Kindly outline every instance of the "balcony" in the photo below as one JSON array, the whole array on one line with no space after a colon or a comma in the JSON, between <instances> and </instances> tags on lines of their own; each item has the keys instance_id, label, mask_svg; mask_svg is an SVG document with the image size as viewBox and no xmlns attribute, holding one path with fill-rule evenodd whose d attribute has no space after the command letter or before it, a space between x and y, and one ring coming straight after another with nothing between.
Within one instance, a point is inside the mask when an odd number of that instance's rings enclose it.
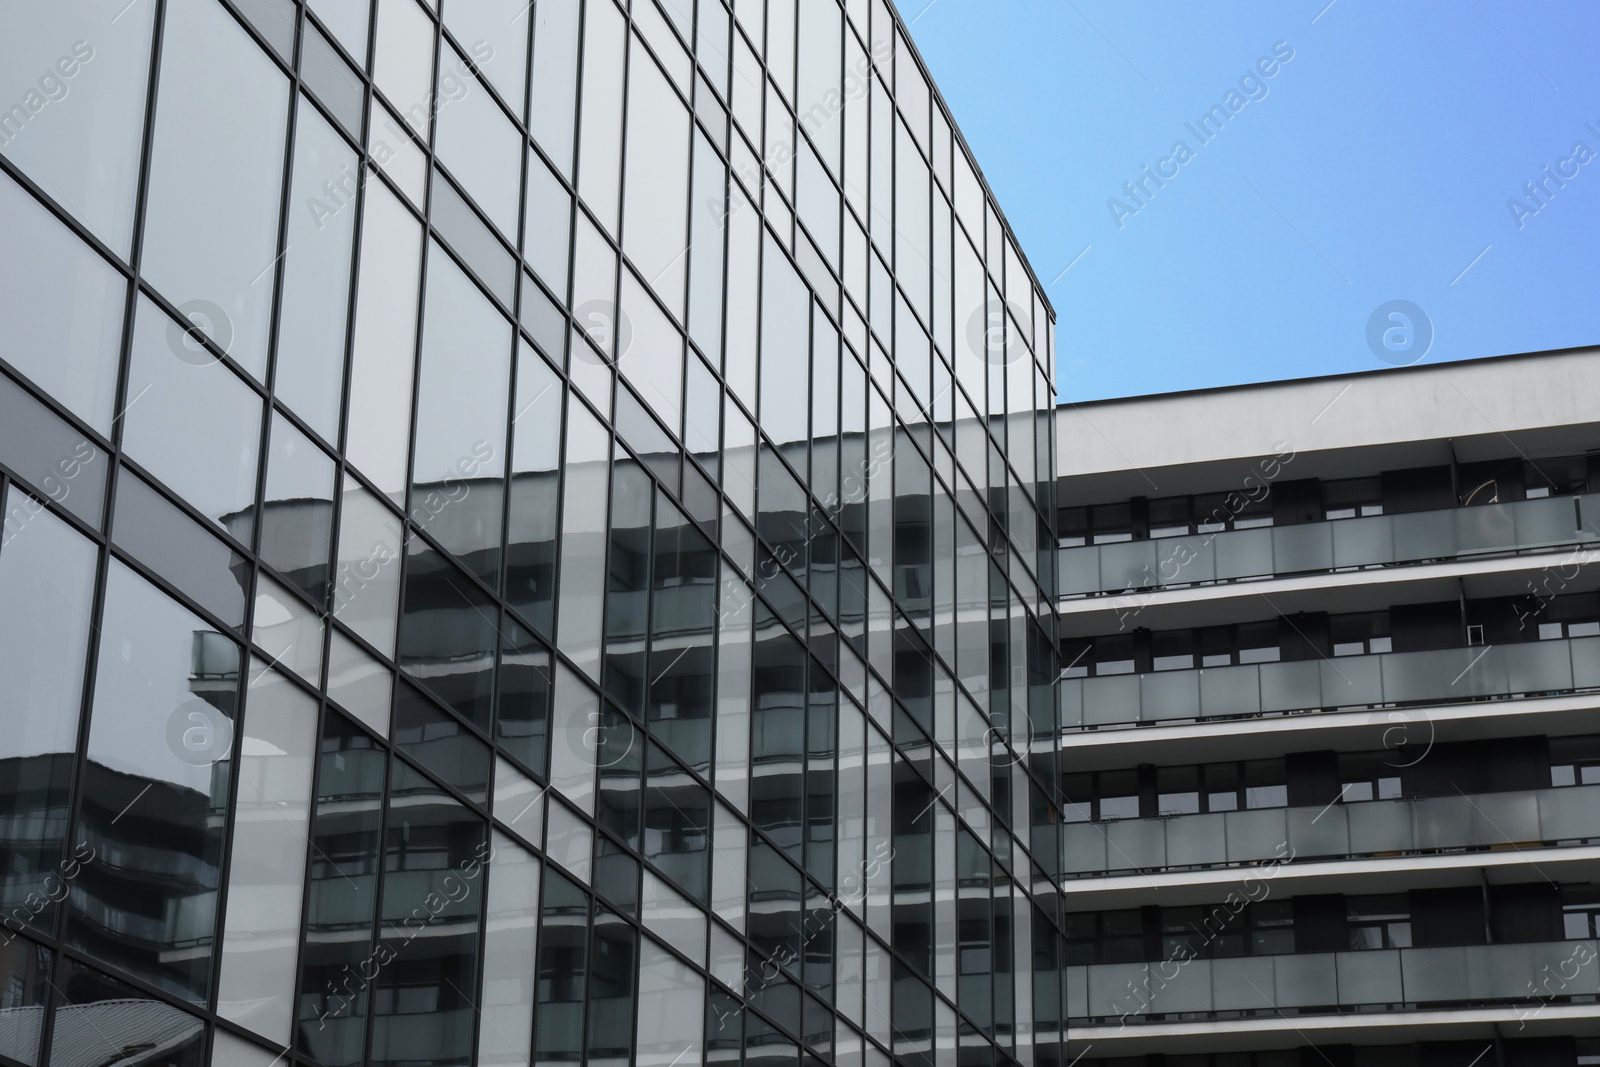
<instances>
[{"instance_id":1,"label":"balcony","mask_svg":"<svg viewBox=\"0 0 1600 1067\"><path fill-rule=\"evenodd\" d=\"M1557 695L1600 688L1600 636L1571 639L1171 671L1062 680L1058 686L1062 726L1067 729L1251 717L1346 708L1455 703L1483 699Z\"/></svg>"},{"instance_id":2,"label":"balcony","mask_svg":"<svg viewBox=\"0 0 1600 1067\"><path fill-rule=\"evenodd\" d=\"M1059 590L1063 597L1105 594L1380 566L1441 561L1545 549L1600 540L1600 493L1420 512L1338 520L1147 540L1117 542L1058 549Z\"/></svg>"},{"instance_id":3,"label":"balcony","mask_svg":"<svg viewBox=\"0 0 1600 1067\"><path fill-rule=\"evenodd\" d=\"M1069 1017L1072 1025L1244 1016L1284 1016L1515 1003L1559 1003L1565 998L1592 1003L1600 990L1597 944L1593 939L1552 942L1396 949L1082 966L1067 967ZM1544 976L1535 988L1529 976Z\"/></svg>"},{"instance_id":4,"label":"balcony","mask_svg":"<svg viewBox=\"0 0 1600 1067\"><path fill-rule=\"evenodd\" d=\"M1137 871L1199 869L1256 864L1292 856L1296 864L1314 860L1579 844L1600 840L1600 785L1326 805L1322 807L1273 808L1065 825L1064 872L1067 880Z\"/></svg>"}]
</instances>

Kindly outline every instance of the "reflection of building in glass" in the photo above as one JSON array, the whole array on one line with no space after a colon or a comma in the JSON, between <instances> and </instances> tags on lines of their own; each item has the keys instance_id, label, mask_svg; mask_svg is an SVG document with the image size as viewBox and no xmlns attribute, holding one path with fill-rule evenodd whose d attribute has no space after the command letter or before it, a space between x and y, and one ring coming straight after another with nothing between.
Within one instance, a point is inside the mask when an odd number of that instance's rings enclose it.
<instances>
[{"instance_id":1,"label":"reflection of building in glass","mask_svg":"<svg viewBox=\"0 0 1600 1067\"><path fill-rule=\"evenodd\" d=\"M1066 831L1064 892L1071 1051L1084 1064L1300 1065L1573 1065L1600 1062L1600 711L1600 426L1585 384L1600 376L1600 355L1585 350L1109 402L1060 411L1060 554Z\"/></svg>"},{"instance_id":2,"label":"reflection of building in glass","mask_svg":"<svg viewBox=\"0 0 1600 1067\"><path fill-rule=\"evenodd\" d=\"M1063 1067L1065 1054L1054 537L1053 314L892 10L884 0L546 0L509 3L184 0L103 14L69 5L13 5L0 15L0 100L25 99L42 70L68 89L0 145L0 895L10 914L0 982L0 1055L33 1067L112 1063L352 1065L814 1063Z\"/></svg>"}]
</instances>

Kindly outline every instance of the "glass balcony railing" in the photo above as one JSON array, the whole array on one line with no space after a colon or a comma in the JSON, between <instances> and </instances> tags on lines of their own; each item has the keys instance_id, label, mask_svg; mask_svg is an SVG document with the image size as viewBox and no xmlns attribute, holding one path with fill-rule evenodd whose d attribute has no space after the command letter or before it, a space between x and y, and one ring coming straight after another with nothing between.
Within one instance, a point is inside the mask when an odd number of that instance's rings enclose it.
<instances>
[{"instance_id":1,"label":"glass balcony railing","mask_svg":"<svg viewBox=\"0 0 1600 1067\"><path fill-rule=\"evenodd\" d=\"M1062 595L1105 594L1254 578L1429 561L1541 549L1600 540L1600 493L1418 512L1146 540L1118 542L1058 549L1059 588Z\"/></svg>"},{"instance_id":2,"label":"glass balcony railing","mask_svg":"<svg viewBox=\"0 0 1600 1067\"><path fill-rule=\"evenodd\" d=\"M1194 869L1257 864L1292 856L1295 863L1325 859L1582 843L1600 840L1600 785L1334 804L1323 807L1271 808L1065 825L1065 875L1070 878L1166 869Z\"/></svg>"},{"instance_id":3,"label":"glass balcony railing","mask_svg":"<svg viewBox=\"0 0 1600 1067\"><path fill-rule=\"evenodd\" d=\"M1596 940L1372 950L1068 967L1068 1014L1072 1025L1113 1024L1204 1018L1224 1013L1271 1016L1419 1007L1457 1007L1510 1003L1593 1002L1600 992Z\"/></svg>"},{"instance_id":4,"label":"glass balcony railing","mask_svg":"<svg viewBox=\"0 0 1600 1067\"><path fill-rule=\"evenodd\" d=\"M1600 687L1600 636L1520 643L1095 677L1062 680L1057 688L1064 728L1137 725L1188 720L1222 719L1331 709L1453 703L1479 699L1556 695Z\"/></svg>"}]
</instances>

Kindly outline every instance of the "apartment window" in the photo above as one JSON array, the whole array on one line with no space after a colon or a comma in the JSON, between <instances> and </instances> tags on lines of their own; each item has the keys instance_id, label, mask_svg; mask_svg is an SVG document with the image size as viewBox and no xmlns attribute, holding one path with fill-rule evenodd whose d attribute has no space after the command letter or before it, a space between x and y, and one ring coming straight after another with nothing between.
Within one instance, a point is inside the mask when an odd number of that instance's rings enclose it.
<instances>
[{"instance_id":1,"label":"apartment window","mask_svg":"<svg viewBox=\"0 0 1600 1067\"><path fill-rule=\"evenodd\" d=\"M1127 541L1132 539L1132 509L1129 503L1096 505L1091 510L1092 543L1102 543Z\"/></svg>"},{"instance_id":2,"label":"apartment window","mask_svg":"<svg viewBox=\"0 0 1600 1067\"><path fill-rule=\"evenodd\" d=\"M1136 771L1108 771L1104 772L1063 775L1063 787L1066 797L1063 814L1066 822L1102 821L1129 818L1138 818L1140 814L1137 775Z\"/></svg>"},{"instance_id":3,"label":"apartment window","mask_svg":"<svg viewBox=\"0 0 1600 1067\"><path fill-rule=\"evenodd\" d=\"M1150 500L1148 506L1148 515L1151 538L1188 535L1191 531L1189 516L1189 497L1173 497Z\"/></svg>"},{"instance_id":4,"label":"apartment window","mask_svg":"<svg viewBox=\"0 0 1600 1067\"><path fill-rule=\"evenodd\" d=\"M1373 516L1383 514L1381 478L1376 477L1361 478L1327 481L1322 484L1325 519L1330 520Z\"/></svg>"},{"instance_id":5,"label":"apartment window","mask_svg":"<svg viewBox=\"0 0 1600 1067\"><path fill-rule=\"evenodd\" d=\"M1557 787L1564 786L1600 784L1600 736L1551 738L1549 742L1551 785Z\"/></svg>"},{"instance_id":6,"label":"apartment window","mask_svg":"<svg viewBox=\"0 0 1600 1067\"><path fill-rule=\"evenodd\" d=\"M1142 913L1138 908L1113 911L1069 913L1065 917L1065 929L1067 940L1067 964L1072 965L1107 963L1138 962L1145 959Z\"/></svg>"},{"instance_id":7,"label":"apartment window","mask_svg":"<svg viewBox=\"0 0 1600 1067\"><path fill-rule=\"evenodd\" d=\"M1532 499L1586 492L1588 488L1587 458L1583 456L1570 456L1523 462L1523 479L1527 498Z\"/></svg>"},{"instance_id":8,"label":"apartment window","mask_svg":"<svg viewBox=\"0 0 1600 1067\"><path fill-rule=\"evenodd\" d=\"M1191 766L1160 768L1156 771L1159 814L1163 816L1199 813L1201 809L1200 768Z\"/></svg>"},{"instance_id":9,"label":"apartment window","mask_svg":"<svg viewBox=\"0 0 1600 1067\"><path fill-rule=\"evenodd\" d=\"M1238 662L1242 664L1277 662L1281 657L1277 621L1268 621L1259 623L1241 624L1237 627L1238 655Z\"/></svg>"},{"instance_id":10,"label":"apartment window","mask_svg":"<svg viewBox=\"0 0 1600 1067\"><path fill-rule=\"evenodd\" d=\"M1156 671L1191 669L1195 666L1195 632L1190 630L1156 632L1152 636L1153 666Z\"/></svg>"},{"instance_id":11,"label":"apartment window","mask_svg":"<svg viewBox=\"0 0 1600 1067\"><path fill-rule=\"evenodd\" d=\"M1577 887L1563 889L1563 918L1564 936L1569 939L1583 939L1600 937L1600 887Z\"/></svg>"},{"instance_id":12,"label":"apartment window","mask_svg":"<svg viewBox=\"0 0 1600 1067\"><path fill-rule=\"evenodd\" d=\"M1392 648L1389 613L1385 611L1332 615L1329 620L1331 645L1335 656L1359 655L1391 652Z\"/></svg>"},{"instance_id":13,"label":"apartment window","mask_svg":"<svg viewBox=\"0 0 1600 1067\"><path fill-rule=\"evenodd\" d=\"M1341 787L1340 798L1344 803L1378 800L1399 799L1402 795L1402 783L1398 768L1385 759L1388 753L1356 753L1339 755L1338 770Z\"/></svg>"},{"instance_id":14,"label":"apartment window","mask_svg":"<svg viewBox=\"0 0 1600 1067\"><path fill-rule=\"evenodd\" d=\"M1350 949L1355 950L1411 947L1411 926L1408 899L1403 893L1367 896L1355 896L1347 898L1347 926Z\"/></svg>"},{"instance_id":15,"label":"apartment window","mask_svg":"<svg viewBox=\"0 0 1600 1067\"><path fill-rule=\"evenodd\" d=\"M1538 625L1538 636L1540 640L1586 637L1600 635L1600 592L1562 595L1551 598L1540 613L1541 620Z\"/></svg>"}]
</instances>

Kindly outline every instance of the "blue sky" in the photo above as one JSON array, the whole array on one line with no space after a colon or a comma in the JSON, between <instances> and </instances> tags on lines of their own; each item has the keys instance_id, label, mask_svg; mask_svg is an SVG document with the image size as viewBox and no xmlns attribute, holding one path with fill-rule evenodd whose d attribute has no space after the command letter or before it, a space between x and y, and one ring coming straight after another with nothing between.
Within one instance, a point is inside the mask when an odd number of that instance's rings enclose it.
<instances>
[{"instance_id":1,"label":"blue sky","mask_svg":"<svg viewBox=\"0 0 1600 1067\"><path fill-rule=\"evenodd\" d=\"M1390 301L1407 300L1425 313L1433 333L1426 363L1600 343L1600 4L1457 0L1401 4L1388 0L1300 0L1270 4L1073 0L898 0L902 15L1058 314L1058 387L1064 400L1082 400L1363 370L1417 361L1424 324L1383 314L1369 346L1369 319ZM1203 143L1190 128L1214 105L1223 105L1228 121ZM1133 199L1123 189L1147 167L1166 176ZM1256 68L1282 41L1293 58ZM1523 187L1543 180L1542 204ZM1181 140L1191 153L1182 163L1172 149Z\"/></svg>"}]
</instances>

